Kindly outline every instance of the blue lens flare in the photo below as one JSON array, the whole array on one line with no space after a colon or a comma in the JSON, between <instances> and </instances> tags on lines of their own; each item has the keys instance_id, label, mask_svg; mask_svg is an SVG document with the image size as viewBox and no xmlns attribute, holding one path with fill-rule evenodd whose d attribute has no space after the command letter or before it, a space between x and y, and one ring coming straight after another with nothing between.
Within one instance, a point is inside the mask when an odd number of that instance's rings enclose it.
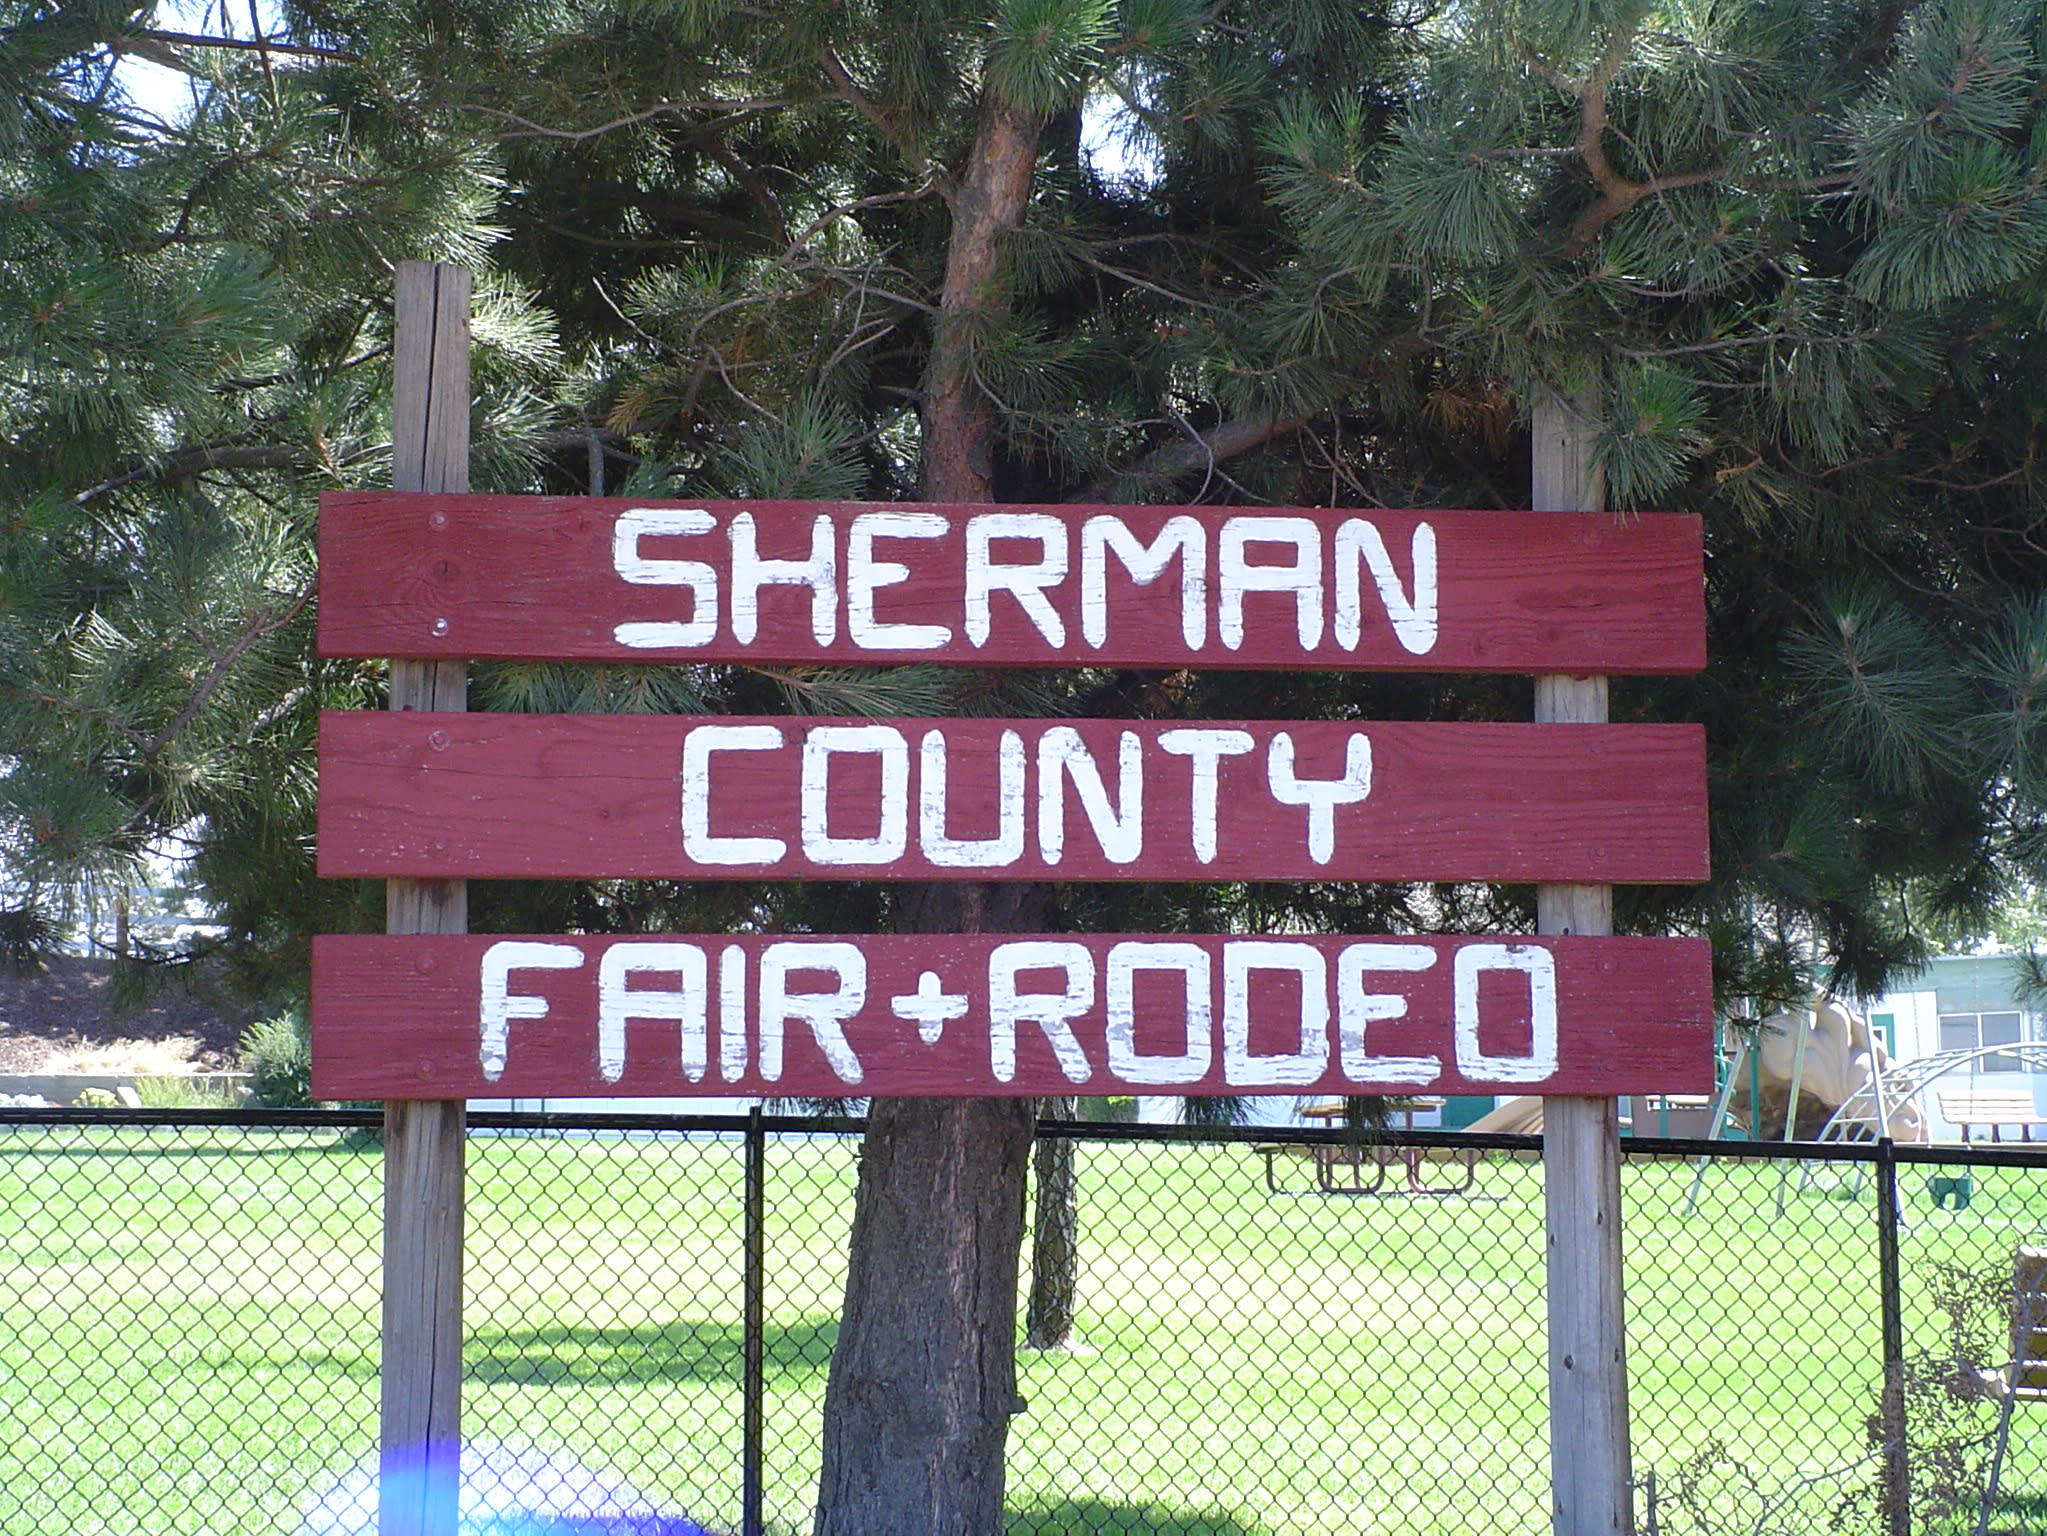
<instances>
[{"instance_id":1,"label":"blue lens flare","mask_svg":"<svg viewBox=\"0 0 2047 1536\"><path fill-rule=\"evenodd\" d=\"M714 1536L710 1531L680 1513L661 1509L653 1500L619 1479L589 1468L571 1456L528 1448L471 1444L462 1448L458 1536ZM322 1493L299 1524L295 1536L377 1536L380 1482L373 1464L347 1471ZM382 1479L385 1491L402 1505L418 1501L428 1472L417 1457L397 1459Z\"/></svg>"}]
</instances>

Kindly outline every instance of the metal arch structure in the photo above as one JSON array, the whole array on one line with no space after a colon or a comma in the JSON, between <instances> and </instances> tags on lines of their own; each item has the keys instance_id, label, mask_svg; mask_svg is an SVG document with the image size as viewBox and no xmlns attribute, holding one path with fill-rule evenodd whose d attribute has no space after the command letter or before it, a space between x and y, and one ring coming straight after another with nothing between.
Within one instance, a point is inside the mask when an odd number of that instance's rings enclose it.
<instances>
[{"instance_id":1,"label":"metal arch structure","mask_svg":"<svg viewBox=\"0 0 2047 1536\"><path fill-rule=\"evenodd\" d=\"M1890 1115L1898 1108L1920 1097L1930 1085L1956 1072L1973 1070L1977 1063L1992 1057L2016 1057L2022 1071L2047 1074L2047 1042L2030 1041L2003 1045L1942 1052L1904 1062L1893 1061L1861 1087L1857 1088L1836 1110L1819 1133L1818 1141L1880 1139L1887 1131ZM1918 1107L1930 1126L1933 1117L1922 1099Z\"/></svg>"}]
</instances>

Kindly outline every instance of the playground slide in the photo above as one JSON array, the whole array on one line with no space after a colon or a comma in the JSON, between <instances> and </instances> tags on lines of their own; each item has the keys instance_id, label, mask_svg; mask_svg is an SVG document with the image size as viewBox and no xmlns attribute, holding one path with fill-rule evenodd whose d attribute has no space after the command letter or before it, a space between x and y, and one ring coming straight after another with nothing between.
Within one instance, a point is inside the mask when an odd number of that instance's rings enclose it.
<instances>
[{"instance_id":1,"label":"playground slide","mask_svg":"<svg viewBox=\"0 0 2047 1536\"><path fill-rule=\"evenodd\" d=\"M1798 1060L1803 1011L1781 1013L1764 1021L1759 1036L1762 1135L1782 1137L1793 1075L1800 1081L1795 1135L1801 1139L1815 1139L1832 1115L1851 1095L1867 1089L1874 1073L1886 1071L1892 1063L1881 1039L1870 1030L1867 1020L1836 1001L1815 1000L1801 1071ZM1930 1139L1925 1119L1916 1104L1909 1102L1889 1108L1891 1139L1901 1142L1924 1142ZM1745 1068L1738 1074L1730 1104L1730 1118L1745 1126L1751 1123L1749 1072Z\"/></svg>"},{"instance_id":2,"label":"playground slide","mask_svg":"<svg viewBox=\"0 0 2047 1536\"><path fill-rule=\"evenodd\" d=\"M1464 1129L1474 1133L1521 1134L1540 1134L1543 1128L1543 1099L1532 1096L1517 1096L1502 1099L1494 1109Z\"/></svg>"},{"instance_id":3,"label":"playground slide","mask_svg":"<svg viewBox=\"0 0 2047 1536\"><path fill-rule=\"evenodd\" d=\"M1768 1138L1783 1137L1793 1076L1798 1075L1800 1096L1794 1134L1800 1139L1815 1139L1836 1109L1852 1095L1868 1086L1873 1071L1884 1071L1891 1063L1881 1039L1872 1033L1866 1020L1836 1002L1816 1001L1805 1044L1802 1070L1797 1063L1803 1011L1782 1013L1764 1021L1758 1037L1762 1135ZM1543 1100L1537 1096L1509 1097L1467 1128L1475 1133L1540 1134L1543 1124ZM1888 1117L1892 1138L1900 1142L1926 1142L1929 1138L1927 1122L1915 1103L1893 1106ZM1729 1103L1729 1118L1743 1128L1751 1124L1751 1076L1744 1062Z\"/></svg>"}]
</instances>

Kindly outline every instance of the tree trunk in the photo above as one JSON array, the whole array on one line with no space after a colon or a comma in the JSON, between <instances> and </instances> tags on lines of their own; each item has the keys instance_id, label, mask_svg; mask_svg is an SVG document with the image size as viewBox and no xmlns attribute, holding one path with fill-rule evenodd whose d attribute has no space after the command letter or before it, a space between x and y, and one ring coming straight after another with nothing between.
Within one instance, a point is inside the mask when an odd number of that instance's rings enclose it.
<instances>
[{"instance_id":1,"label":"tree trunk","mask_svg":"<svg viewBox=\"0 0 2047 1536\"><path fill-rule=\"evenodd\" d=\"M876 1100L871 1107L857 1190L841 1329L827 1384L816 1536L1001 1536L1008 1422L1022 1407L1014 1385L1015 1324L1026 1171L1035 1114L1033 1099ZM953 224L923 403L923 489L929 501L993 501L993 411L972 375L975 321L1007 307L999 282L1000 238L1021 221L1028 201L1042 121L990 98L982 105L974 144L951 196ZM896 892L896 929L900 932L1022 931L1037 925L1044 892L1039 886L961 883L905 885Z\"/></svg>"},{"instance_id":2,"label":"tree trunk","mask_svg":"<svg viewBox=\"0 0 2047 1536\"><path fill-rule=\"evenodd\" d=\"M924 498L932 501L993 502L994 415L989 401L972 375L975 322L1008 308L999 283L1001 238L1020 223L1028 201L1042 119L989 100L982 107L968 164L951 198L953 221L932 353L924 384L922 461Z\"/></svg>"},{"instance_id":3,"label":"tree trunk","mask_svg":"<svg viewBox=\"0 0 2047 1536\"><path fill-rule=\"evenodd\" d=\"M824 1453L816 1536L995 1536L1001 1529L1008 1419L1023 1406L1016 1396L1013 1346L1025 1168L1033 1115L1031 1099L876 1100L862 1154L844 1313L826 1395Z\"/></svg>"},{"instance_id":4,"label":"tree trunk","mask_svg":"<svg viewBox=\"0 0 2047 1536\"><path fill-rule=\"evenodd\" d=\"M826 1392L823 1457L815 1536L999 1536L1002 1525L1007 1421L1024 1406L1016 1394L1014 1342L1026 1170L1035 1119L1034 1099L876 1099L871 1107L857 1185L845 1302ZM896 928L908 932L1021 931L1038 925L1045 888L1031 885L911 884L898 892Z\"/></svg>"},{"instance_id":5,"label":"tree trunk","mask_svg":"<svg viewBox=\"0 0 2047 1536\"><path fill-rule=\"evenodd\" d=\"M1032 1244L1032 1280L1026 1312L1025 1347L1035 1350L1060 1350L1073 1343L1078 1269L1078 1206L1072 1140L1062 1137L1038 1139L1032 1161L1036 1189ZM1069 1120L1077 1113L1077 1098L1061 1097L1044 1101L1047 1116Z\"/></svg>"}]
</instances>

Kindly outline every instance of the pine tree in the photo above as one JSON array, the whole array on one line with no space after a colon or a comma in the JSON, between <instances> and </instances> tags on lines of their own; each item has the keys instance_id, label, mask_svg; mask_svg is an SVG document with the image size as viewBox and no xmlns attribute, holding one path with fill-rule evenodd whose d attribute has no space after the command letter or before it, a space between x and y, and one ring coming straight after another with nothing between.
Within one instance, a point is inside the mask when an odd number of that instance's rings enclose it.
<instances>
[{"instance_id":1,"label":"pine tree","mask_svg":"<svg viewBox=\"0 0 2047 1536\"><path fill-rule=\"evenodd\" d=\"M1700 511L1708 521L1714 667L1701 681L1627 684L1615 718L1703 718L1711 735L1716 878L1699 892L1623 892L1622 927L1713 935L1726 999L1769 1007L1825 983L1866 990L1919 953L1929 917L1968 914L2047 871L2047 552L2042 551L2041 3L1646 8L1495 0L1402 19L1317 0L908 0L895 4L317 2L290 6L274 53L150 41L144 11L13 8L0 64L24 100L0 209L4 559L0 596L0 814L13 863L52 891L178 832L244 953L286 973L306 932L368 919L310 877L310 711L377 695L376 670L312 662L301 594L311 492L375 481L384 430L385 259L453 253L487 266L478 488L747 496L1526 506L1525 404L1538 387L1600 384L1603 461L1620 506ZM1015 1105L876 1106L862 1172L847 1312L831 1388L822 1531L998 1530L1029 1114ZM479 929L1031 927L1200 931L1466 931L1531 927L1529 892L1492 886L771 887L607 883L479 889ZM486 708L1526 719L1524 682L1429 678L498 666L476 669ZM210 104L184 129L126 123L103 72L111 45L167 48L212 79ZM1084 153L1082 102L1093 98L1137 141L1142 175L1105 177ZM971 1276L971 1308L937 1299L942 1264Z\"/></svg>"},{"instance_id":2,"label":"pine tree","mask_svg":"<svg viewBox=\"0 0 2047 1536\"><path fill-rule=\"evenodd\" d=\"M1618 507L1699 510L1708 520L1714 666L1698 684L1632 686L1633 707L1706 720L1713 737L1716 880L1690 899L1633 902L1634 925L1699 927L1716 937L1724 994L1769 1012L1818 985L1873 995L1942 922L1977 921L2002 892L2037 876L2044 801L2036 705L2042 680L2042 386L2036 367L2047 288L2047 119L2037 87L2045 12L2022 0L1896 6L1643 7L1492 0L1431 21L1418 86L1383 133L1362 132L1355 114L1289 110L1277 131L1287 165L1272 185L1304 250L1299 282L1330 306L1396 294L1423 362L1408 378L1418 413L1450 427L1481 415L1500 392L1600 383L1601 457ZM1275 289L1262 330L1273 341L1306 335L1333 365L1343 356L1343 326L1303 332L1295 302Z\"/></svg>"},{"instance_id":3,"label":"pine tree","mask_svg":"<svg viewBox=\"0 0 2047 1536\"><path fill-rule=\"evenodd\" d=\"M362 700L370 679L311 659L311 509L316 490L375 476L388 447L388 260L421 253L478 259L494 185L484 147L425 135L379 146L359 140L293 73L243 49L166 44L135 5L12 6L0 12L0 75L10 107L0 129L0 579L0 839L21 921L47 927L52 908L133 879L152 847L193 853L210 897L255 944L242 952L268 974L313 925L350 922L348 893L320 894L305 860L315 710ZM509 293L499 301L494 405L502 444L515 449L524 430L520 392L538 333ZM199 98L188 117L166 123L125 100L116 63L146 49L191 71Z\"/></svg>"},{"instance_id":4,"label":"pine tree","mask_svg":"<svg viewBox=\"0 0 2047 1536\"><path fill-rule=\"evenodd\" d=\"M1257 102L1289 79L1357 79L1365 74L1381 30L1338 7L1301 6L1250 29L1212 29L1191 6L1056 3L728 11L591 10L566 35L506 14L397 18L394 26L429 40L417 67L445 111L495 122L531 238L503 255L538 284L576 274L549 298L591 318L589 432L603 463L630 465L630 490L676 485L734 495L851 495L978 501L1162 490L1295 429L1263 413L1238 422L1173 381L1203 349L1186 331L1190 299L1225 328L1270 219L1250 178L1243 207L1228 207L1229 169L1249 163ZM856 1210L846 1308L829 1387L820 1531L992 1530L1000 1523L1002 1446L1014 1400L1012 1357L1017 1257L1033 1106L997 1100L872 1105ZM860 712L1156 710L1137 678L963 678L910 669L891 674L736 670L703 680L714 705ZM1077 152L1081 93L1099 79L1136 94L1162 82L1150 117L1209 120L1183 171L1215 208L1154 207L1089 175ZM1053 893L1039 888L951 886L767 892L785 924L948 931L1048 925ZM1179 900L1225 926L1235 893ZM555 677L553 669L504 669L490 686ZM557 240L587 243L574 266L549 260ZM575 210L543 215L544 196Z\"/></svg>"}]
</instances>

